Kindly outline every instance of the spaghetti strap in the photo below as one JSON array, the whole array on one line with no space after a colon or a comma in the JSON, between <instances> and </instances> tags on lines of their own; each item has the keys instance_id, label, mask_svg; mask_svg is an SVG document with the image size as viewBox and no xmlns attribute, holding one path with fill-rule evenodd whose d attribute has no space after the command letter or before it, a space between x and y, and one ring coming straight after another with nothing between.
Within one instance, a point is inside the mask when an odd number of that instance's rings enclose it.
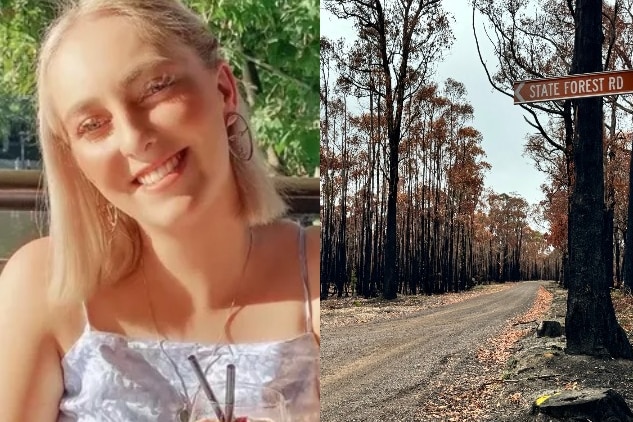
<instances>
[{"instance_id":1,"label":"spaghetti strap","mask_svg":"<svg viewBox=\"0 0 633 422\"><path fill-rule=\"evenodd\" d=\"M88 332L92 331L92 328L89 319L87 307L85 302L86 301L82 302L82 310L84 317L85 323L84 332Z\"/></svg>"},{"instance_id":2,"label":"spaghetti strap","mask_svg":"<svg viewBox=\"0 0 633 422\"><path fill-rule=\"evenodd\" d=\"M305 230L303 226L299 225L299 254L301 274L304 292L306 323L306 332L313 332L313 327L312 318L313 320L311 297L309 285L307 264Z\"/></svg>"}]
</instances>

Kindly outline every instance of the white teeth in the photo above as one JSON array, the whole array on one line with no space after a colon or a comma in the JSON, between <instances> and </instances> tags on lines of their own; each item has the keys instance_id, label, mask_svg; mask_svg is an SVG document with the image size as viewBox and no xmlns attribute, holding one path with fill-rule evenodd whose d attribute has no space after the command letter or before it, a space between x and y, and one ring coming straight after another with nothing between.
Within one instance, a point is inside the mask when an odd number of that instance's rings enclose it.
<instances>
[{"instance_id":1,"label":"white teeth","mask_svg":"<svg viewBox=\"0 0 633 422\"><path fill-rule=\"evenodd\" d=\"M173 171L177 166L181 160L182 154L179 154L166 161L163 165L149 173L146 174L138 178L138 181L143 185L152 185L158 182Z\"/></svg>"}]
</instances>

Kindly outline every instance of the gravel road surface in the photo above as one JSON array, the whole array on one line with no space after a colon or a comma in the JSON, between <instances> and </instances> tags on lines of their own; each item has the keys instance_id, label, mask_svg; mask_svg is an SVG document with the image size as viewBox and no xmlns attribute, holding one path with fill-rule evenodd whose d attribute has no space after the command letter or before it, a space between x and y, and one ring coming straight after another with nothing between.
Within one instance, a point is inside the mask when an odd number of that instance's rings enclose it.
<instances>
[{"instance_id":1,"label":"gravel road surface","mask_svg":"<svg viewBox=\"0 0 633 422\"><path fill-rule=\"evenodd\" d=\"M381 322L322 328L321 357L321 421L331 422L374 421L426 421L419 409L420 404L433 399L434 391L428 384L439 380L444 384L454 383L458 375L473 370L473 354L487 339L501 329L509 319L526 311L533 303L539 286L539 282L521 282L506 290L473 298L462 302L428 310L400 319Z\"/></svg>"}]
</instances>

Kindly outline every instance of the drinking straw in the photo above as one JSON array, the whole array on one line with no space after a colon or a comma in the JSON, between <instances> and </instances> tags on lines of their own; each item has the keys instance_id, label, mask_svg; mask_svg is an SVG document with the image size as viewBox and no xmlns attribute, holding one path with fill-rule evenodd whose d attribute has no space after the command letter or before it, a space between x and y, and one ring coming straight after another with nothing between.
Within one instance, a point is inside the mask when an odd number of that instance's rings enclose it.
<instances>
[{"instance_id":1,"label":"drinking straw","mask_svg":"<svg viewBox=\"0 0 633 422\"><path fill-rule=\"evenodd\" d=\"M216 416L220 422L226 422L224 414L220 407L218 402L202 370L196 357L193 354L187 357L206 395L210 402L214 412Z\"/></svg>"},{"instance_id":2,"label":"drinking straw","mask_svg":"<svg viewBox=\"0 0 633 422\"><path fill-rule=\"evenodd\" d=\"M233 415L235 399L235 365L231 364L227 364L227 369L226 390L225 397L225 408L226 422L233 422L234 420Z\"/></svg>"}]
</instances>

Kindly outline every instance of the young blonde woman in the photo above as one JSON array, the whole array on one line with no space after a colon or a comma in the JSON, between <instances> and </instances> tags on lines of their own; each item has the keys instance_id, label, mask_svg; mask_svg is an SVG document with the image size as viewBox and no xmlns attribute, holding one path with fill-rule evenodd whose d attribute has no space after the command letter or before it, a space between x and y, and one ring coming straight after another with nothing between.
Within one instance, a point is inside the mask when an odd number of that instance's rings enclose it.
<instances>
[{"instance_id":1,"label":"young blonde woman","mask_svg":"<svg viewBox=\"0 0 633 422\"><path fill-rule=\"evenodd\" d=\"M293 420L319 420L319 331L319 233L280 218L286 208L264 172L242 112L234 76L220 56L216 40L199 18L175 0L84 0L73 2L50 28L41 47L38 71L40 137L50 202L50 236L25 245L9 260L0 278L0 405L3 421L186 421L199 384L186 357L194 353L211 381L224 382L226 365L235 364L237 381L272 388L283 394Z\"/></svg>"}]
</instances>

